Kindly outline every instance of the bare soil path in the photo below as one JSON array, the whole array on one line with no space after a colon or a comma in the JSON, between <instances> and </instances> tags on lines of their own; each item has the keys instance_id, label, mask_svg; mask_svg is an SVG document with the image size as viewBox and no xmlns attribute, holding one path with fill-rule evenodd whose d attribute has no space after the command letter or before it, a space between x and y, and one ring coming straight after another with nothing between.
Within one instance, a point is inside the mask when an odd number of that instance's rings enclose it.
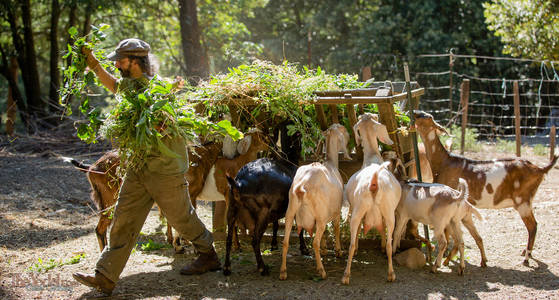
<instances>
[{"instance_id":1,"label":"bare soil path","mask_svg":"<svg viewBox=\"0 0 559 300\"><path fill-rule=\"evenodd\" d=\"M428 266L418 271L395 266L396 282L386 283L386 260L380 251L362 248L354 259L350 286L343 286L341 280L346 262L348 244L343 244L344 258L336 259L332 250L323 260L329 278L322 280L316 277L314 258L299 255L297 242L291 244L288 261L288 280L278 280L281 251L265 252L264 261L271 266L271 276L263 277L257 273L253 254L249 242L244 241L242 252L233 254L232 276L226 277L220 272L188 277L179 275L179 269L195 257L193 253L175 254L173 249L166 248L144 252L140 245L150 242L164 244L163 228L156 209L152 210L144 227L137 248L132 254L111 299L197 299L206 298L249 299L387 299L559 299L559 189L559 170L553 167L541 186L534 202L536 218L539 226L533 256L529 266L524 266L520 255L527 242L527 232L518 214L513 209L481 210L485 220L476 224L484 240L489 261L487 268L481 268L479 252L471 236L465 234L467 266L464 276L457 276L455 263L443 268L439 274L430 274ZM66 155L93 162L103 149L78 149L54 143L39 149L3 139L0 145L0 299L57 299L100 298L101 294L72 280L71 273L78 271L92 272L99 253L98 245L94 234L97 218L88 197L89 185L84 175L60 159L57 155ZM470 158L493 158L513 155L496 153L495 148L488 148L479 153L466 153ZM207 225L211 227L211 207L202 202L197 212ZM541 166L547 163L547 158L528 154L524 156ZM224 256L224 242L215 242L220 256ZM86 154L96 151L96 155L90 156Z\"/></svg>"}]
</instances>

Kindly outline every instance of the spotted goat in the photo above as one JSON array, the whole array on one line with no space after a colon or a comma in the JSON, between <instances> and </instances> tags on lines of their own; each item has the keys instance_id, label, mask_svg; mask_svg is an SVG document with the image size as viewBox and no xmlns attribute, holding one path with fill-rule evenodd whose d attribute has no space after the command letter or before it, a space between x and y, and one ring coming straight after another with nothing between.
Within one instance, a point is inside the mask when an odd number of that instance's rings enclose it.
<instances>
[{"instance_id":1,"label":"spotted goat","mask_svg":"<svg viewBox=\"0 0 559 300\"><path fill-rule=\"evenodd\" d=\"M555 156L547 166L540 168L527 160L519 158L499 159L480 161L449 153L443 146L438 136L443 133L447 133L445 129L435 121L431 115L422 111L415 111L416 124L417 130L425 144L426 153L431 165L433 176L433 182L444 184L457 189L459 178L464 178L470 188L468 200L471 204L478 208L496 209L512 207L519 213L528 231L528 243L522 254L524 258L524 264L527 265L533 249L537 228L537 223L533 213L532 203L538 188L547 173L555 164L559 156Z\"/></svg>"}]
</instances>

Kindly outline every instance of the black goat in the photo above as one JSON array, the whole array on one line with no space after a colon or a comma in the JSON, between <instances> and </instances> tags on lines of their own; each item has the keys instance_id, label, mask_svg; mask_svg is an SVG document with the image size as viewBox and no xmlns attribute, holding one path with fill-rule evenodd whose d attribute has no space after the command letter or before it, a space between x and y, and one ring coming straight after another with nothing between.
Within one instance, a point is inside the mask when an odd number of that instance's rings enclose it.
<instances>
[{"instance_id":1,"label":"black goat","mask_svg":"<svg viewBox=\"0 0 559 300\"><path fill-rule=\"evenodd\" d=\"M289 200L289 190L298 166L298 160L301 149L298 132L291 137L287 136L285 123L281 131L281 139L282 149L287 156L275 159L263 158L250 162L241 168L234 179L227 176L230 188L229 195L229 205L227 214L228 232L226 243L226 255L223 274L227 276L231 274L231 268L230 255L235 223L241 224L249 230L252 236L252 245L255 255L260 275L269 275L269 268L264 264L260 250L260 243L263 235L269 223L273 222L272 250L278 249L277 233L279 225L278 220L285 216ZM300 250L303 255L309 254L301 231L299 235L300 243Z\"/></svg>"}]
</instances>

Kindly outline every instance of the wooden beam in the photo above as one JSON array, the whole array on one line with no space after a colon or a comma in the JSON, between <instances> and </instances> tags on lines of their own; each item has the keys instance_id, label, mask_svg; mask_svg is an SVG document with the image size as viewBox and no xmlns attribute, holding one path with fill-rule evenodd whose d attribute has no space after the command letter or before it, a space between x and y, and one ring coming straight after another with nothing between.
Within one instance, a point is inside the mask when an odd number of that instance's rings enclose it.
<instances>
[{"instance_id":1,"label":"wooden beam","mask_svg":"<svg viewBox=\"0 0 559 300\"><path fill-rule=\"evenodd\" d=\"M465 78L461 84L461 96L462 118L462 126L461 143L461 147L460 154L462 155L464 154L466 129L468 120L468 108L470 89L470 80Z\"/></svg>"}]
</instances>

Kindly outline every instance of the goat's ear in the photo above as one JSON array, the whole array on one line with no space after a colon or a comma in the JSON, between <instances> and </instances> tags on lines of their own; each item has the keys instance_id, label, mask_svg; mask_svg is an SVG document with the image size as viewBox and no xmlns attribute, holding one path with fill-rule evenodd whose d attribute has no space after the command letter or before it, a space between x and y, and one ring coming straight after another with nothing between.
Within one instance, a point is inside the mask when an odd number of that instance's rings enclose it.
<instances>
[{"instance_id":1,"label":"goat's ear","mask_svg":"<svg viewBox=\"0 0 559 300\"><path fill-rule=\"evenodd\" d=\"M250 147L252 141L252 137L251 135L247 135L242 139L240 140L237 146L237 152L242 155L247 153Z\"/></svg>"},{"instance_id":2,"label":"goat's ear","mask_svg":"<svg viewBox=\"0 0 559 300\"><path fill-rule=\"evenodd\" d=\"M433 122L437 131L436 130L437 135L442 135L443 133L449 135L450 135L445 128L433 120Z\"/></svg>"},{"instance_id":3,"label":"goat's ear","mask_svg":"<svg viewBox=\"0 0 559 300\"><path fill-rule=\"evenodd\" d=\"M353 126L353 130L355 139L356 146L358 146L360 145L361 135L360 137L359 127L360 123L358 122Z\"/></svg>"},{"instance_id":4,"label":"goat's ear","mask_svg":"<svg viewBox=\"0 0 559 300\"><path fill-rule=\"evenodd\" d=\"M378 135L378 139L383 143L387 145L393 145L394 143L390 138L387 129L385 125L379 123L379 125L378 125L380 129Z\"/></svg>"}]
</instances>

